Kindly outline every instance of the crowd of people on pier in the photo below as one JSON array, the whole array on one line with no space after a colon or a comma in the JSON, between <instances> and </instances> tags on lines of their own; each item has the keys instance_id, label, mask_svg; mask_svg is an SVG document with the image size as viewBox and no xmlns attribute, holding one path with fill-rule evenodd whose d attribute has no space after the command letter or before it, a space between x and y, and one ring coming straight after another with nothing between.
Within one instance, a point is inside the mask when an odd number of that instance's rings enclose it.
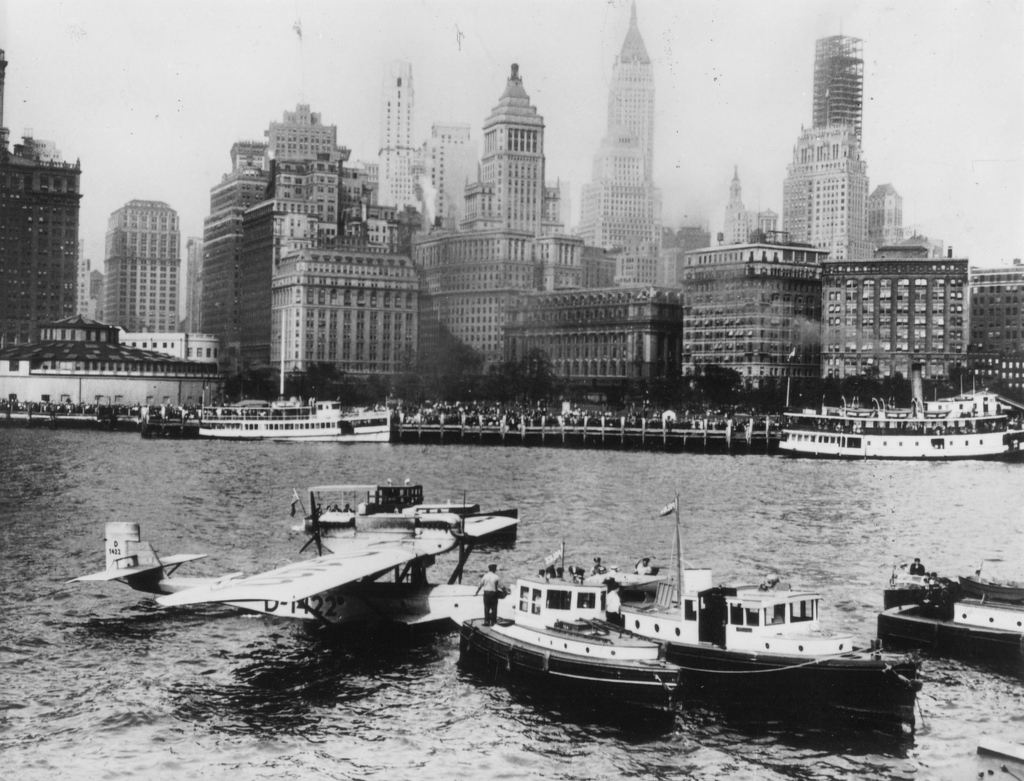
<instances>
[{"instance_id":1,"label":"crowd of people on pier","mask_svg":"<svg viewBox=\"0 0 1024 781\"><path fill-rule=\"evenodd\" d=\"M518 430L524 425L528 427L619 428L678 431L726 431L731 425L734 431L741 431L752 425L754 431L763 432L767 427L778 428L780 421L779 416L752 415L738 410L680 411L630 407L618 411L586 409L576 406L557 411L524 405L505 405L482 403L428 403L421 405L403 404L398 411L400 421L405 424L440 425L479 427L505 427L510 430Z\"/></svg>"}]
</instances>

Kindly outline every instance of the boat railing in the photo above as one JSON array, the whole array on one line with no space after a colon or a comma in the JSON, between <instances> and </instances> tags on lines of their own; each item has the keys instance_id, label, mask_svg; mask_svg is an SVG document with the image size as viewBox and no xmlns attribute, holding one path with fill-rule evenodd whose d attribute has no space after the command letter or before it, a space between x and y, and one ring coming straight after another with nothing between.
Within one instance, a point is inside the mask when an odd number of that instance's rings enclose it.
<instances>
[{"instance_id":1,"label":"boat railing","mask_svg":"<svg viewBox=\"0 0 1024 781\"><path fill-rule=\"evenodd\" d=\"M967 435L1006 432L1007 428L1006 419L980 419L974 418L937 421L933 419L921 420L911 420L891 417L870 419L877 425L870 425L862 418L813 418L793 416L784 428L789 430L826 433L891 435L932 437L958 435Z\"/></svg>"}]
</instances>

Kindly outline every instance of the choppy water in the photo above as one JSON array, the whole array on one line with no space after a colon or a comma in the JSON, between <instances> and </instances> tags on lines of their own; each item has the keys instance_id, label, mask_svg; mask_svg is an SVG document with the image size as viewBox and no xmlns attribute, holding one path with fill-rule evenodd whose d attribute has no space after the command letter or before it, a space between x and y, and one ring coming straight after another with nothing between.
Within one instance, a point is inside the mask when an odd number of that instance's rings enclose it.
<instances>
[{"instance_id":1,"label":"choppy water","mask_svg":"<svg viewBox=\"0 0 1024 781\"><path fill-rule=\"evenodd\" d=\"M0 429L0 758L4 779L211 778L505 779L960 778L981 734L1024 736L1024 684L995 670L925 658L917 733L905 742L737 720L706 708L685 711L672 732L632 732L516 696L459 671L457 634L434 634L401 643L382 637L342 641L290 624L219 609L165 610L119 584L64 584L67 579L103 568L102 529L107 520L135 520L162 553L209 552L210 558L187 565L188 574L253 573L295 556L302 540L291 531L287 510L293 486L408 478L424 484L429 501L467 495L485 507L519 506L522 520L515 548L476 554L468 566L469 583L494 559L508 577L530 573L564 539L569 563L587 564L595 554L627 567L643 553L668 558L672 528L656 512L679 491L684 510L686 559L713 569L715 580L759 578L772 569L790 581L823 591L825 625L869 639L894 557L921 556L928 567L948 574L970 571L982 557L1022 558L1024 551L1023 465L992 463L913 464L811 462L777 458L614 453L509 448L252 444L143 440L136 435ZM440 558L433 579L445 577L453 562Z\"/></svg>"}]
</instances>

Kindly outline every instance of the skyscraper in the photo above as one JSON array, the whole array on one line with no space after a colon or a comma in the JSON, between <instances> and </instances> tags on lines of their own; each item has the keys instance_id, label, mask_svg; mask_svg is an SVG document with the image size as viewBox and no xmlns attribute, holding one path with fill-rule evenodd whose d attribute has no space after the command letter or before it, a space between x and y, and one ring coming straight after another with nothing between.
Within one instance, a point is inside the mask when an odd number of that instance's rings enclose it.
<instances>
[{"instance_id":1,"label":"skyscraper","mask_svg":"<svg viewBox=\"0 0 1024 781\"><path fill-rule=\"evenodd\" d=\"M401 210L407 205L417 206L418 202L414 190L413 168L415 153L412 137L413 127L414 95L411 63L393 61L387 65L382 83L379 154L379 180L378 203Z\"/></svg>"},{"instance_id":2,"label":"skyscraper","mask_svg":"<svg viewBox=\"0 0 1024 781\"><path fill-rule=\"evenodd\" d=\"M860 40L841 36L819 40L816 50L814 96L814 125L803 130L793 150L792 163L788 166L783 195L783 230L789 233L791 240L810 244L829 251L831 260L871 257L867 219L868 179L861 148L862 65Z\"/></svg>"},{"instance_id":3,"label":"skyscraper","mask_svg":"<svg viewBox=\"0 0 1024 781\"><path fill-rule=\"evenodd\" d=\"M730 186L730 198L726 208L723 225L724 238L725 243L732 244L746 243L750 241L765 241L765 236L758 236L752 239L751 234L755 231L765 234L773 232L777 229L777 214L771 210L760 211L746 210L742 198L742 191L737 166L734 170L734 176Z\"/></svg>"},{"instance_id":4,"label":"skyscraper","mask_svg":"<svg viewBox=\"0 0 1024 781\"><path fill-rule=\"evenodd\" d=\"M846 36L837 35L819 39L816 43L814 74L813 111L813 125L817 128L838 125L848 125L854 128L857 138L861 136L863 92L863 71L862 40Z\"/></svg>"},{"instance_id":5,"label":"skyscraper","mask_svg":"<svg viewBox=\"0 0 1024 781\"><path fill-rule=\"evenodd\" d=\"M441 218L444 227L454 228L462 221L464 214L464 193L467 182L476 175L476 165L478 158L477 144L470 139L470 125L458 123L435 123L432 128L431 136L423 145L424 172L429 182L429 188L424 186L425 219L431 224L435 218Z\"/></svg>"},{"instance_id":6,"label":"skyscraper","mask_svg":"<svg viewBox=\"0 0 1024 781\"><path fill-rule=\"evenodd\" d=\"M8 150L8 131L4 125L3 100L6 59L0 49L0 342L9 345L36 340L40 323L60 320L75 315L77 298L80 165L62 162L52 144L32 138L32 132L26 129L22 143Z\"/></svg>"},{"instance_id":7,"label":"skyscraper","mask_svg":"<svg viewBox=\"0 0 1024 781\"><path fill-rule=\"evenodd\" d=\"M179 329L178 315L180 268L180 232L177 212L165 203L156 201L133 200L111 214L106 235L104 313L109 323L119 326L130 332L170 332Z\"/></svg>"},{"instance_id":8,"label":"skyscraper","mask_svg":"<svg viewBox=\"0 0 1024 781\"><path fill-rule=\"evenodd\" d=\"M594 158L591 182L582 187L579 234L587 245L621 249L616 277L623 284L655 284L661 233L661 195L652 180L654 97L653 67L637 25L635 2L631 11L630 26L619 55L614 64L609 92L607 132Z\"/></svg>"},{"instance_id":9,"label":"skyscraper","mask_svg":"<svg viewBox=\"0 0 1024 781\"><path fill-rule=\"evenodd\" d=\"M544 122L525 91L517 64L513 64L504 92L483 125L484 151L479 167L479 180L465 188L465 215L460 233L436 228L414 245L414 262L421 271L422 284L420 341L423 351L429 355L443 343L446 332L479 352L486 363L502 360L504 330L515 294L522 291L580 287L582 241L564 234L562 224L558 222L559 187L545 185Z\"/></svg>"},{"instance_id":10,"label":"skyscraper","mask_svg":"<svg viewBox=\"0 0 1024 781\"><path fill-rule=\"evenodd\" d=\"M890 246L899 243L903 237L902 208L902 198L890 183L877 186L868 198L868 237L873 249L883 246Z\"/></svg>"},{"instance_id":11,"label":"skyscraper","mask_svg":"<svg viewBox=\"0 0 1024 781\"><path fill-rule=\"evenodd\" d=\"M187 261L185 291L185 312L183 330L192 333L197 333L202 330L201 317L201 304L203 292L202 278L203 256L203 240L196 237L190 237L186 244L186 255Z\"/></svg>"}]
</instances>

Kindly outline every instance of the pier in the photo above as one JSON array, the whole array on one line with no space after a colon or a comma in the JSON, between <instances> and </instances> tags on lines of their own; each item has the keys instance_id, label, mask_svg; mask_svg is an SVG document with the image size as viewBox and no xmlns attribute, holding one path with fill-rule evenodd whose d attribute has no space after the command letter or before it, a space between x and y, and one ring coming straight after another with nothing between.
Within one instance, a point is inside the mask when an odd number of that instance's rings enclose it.
<instances>
[{"instance_id":1,"label":"pier","mask_svg":"<svg viewBox=\"0 0 1024 781\"><path fill-rule=\"evenodd\" d=\"M449 422L425 423L414 421L396 421L392 433L392 441L405 444L446 444L597 449L754 454L777 453L780 434L778 426L770 421L760 428L746 426L738 430L728 423L719 427L712 423L695 427L694 422L686 422L676 425L632 425L620 418L615 420L605 419L593 422L568 424L550 421L512 424L462 420Z\"/></svg>"}]
</instances>

